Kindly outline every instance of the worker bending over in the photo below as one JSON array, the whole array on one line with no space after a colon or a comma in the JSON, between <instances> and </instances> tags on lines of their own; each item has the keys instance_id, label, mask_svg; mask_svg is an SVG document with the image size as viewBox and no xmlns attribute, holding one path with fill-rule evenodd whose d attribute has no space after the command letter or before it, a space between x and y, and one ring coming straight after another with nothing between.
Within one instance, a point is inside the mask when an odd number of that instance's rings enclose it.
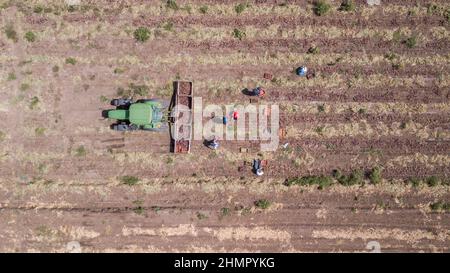
<instances>
[{"instance_id":1,"label":"worker bending over","mask_svg":"<svg viewBox=\"0 0 450 273\"><path fill-rule=\"evenodd\" d=\"M265 91L264 89L260 87L256 87L256 88L252 90L251 95L254 96L263 97L265 95Z\"/></svg>"},{"instance_id":2,"label":"worker bending over","mask_svg":"<svg viewBox=\"0 0 450 273\"><path fill-rule=\"evenodd\" d=\"M211 149L216 150L219 146L219 144L217 139L214 135L214 138L211 140L207 142L207 147Z\"/></svg>"},{"instance_id":3,"label":"worker bending over","mask_svg":"<svg viewBox=\"0 0 450 273\"><path fill-rule=\"evenodd\" d=\"M254 159L253 162L253 172L258 176L260 176L264 174L262 169L261 160L259 159Z\"/></svg>"}]
</instances>

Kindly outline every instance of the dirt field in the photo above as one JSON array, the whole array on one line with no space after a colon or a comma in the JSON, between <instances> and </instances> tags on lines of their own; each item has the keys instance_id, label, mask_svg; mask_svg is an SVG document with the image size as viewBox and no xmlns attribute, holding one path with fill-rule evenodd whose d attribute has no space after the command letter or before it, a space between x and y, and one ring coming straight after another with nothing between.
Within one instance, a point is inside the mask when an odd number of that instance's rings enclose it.
<instances>
[{"instance_id":1,"label":"dirt field","mask_svg":"<svg viewBox=\"0 0 450 273\"><path fill-rule=\"evenodd\" d=\"M240 1L176 0L176 7L163 1L81 1L81 6L68 6L62 1L0 1L0 116L3 123L0 129L0 252L68 252L68 242L78 241L83 252L177 252L181 251L258 252L364 252L369 241L377 241L384 252L450 252L450 7L447 0L424 1L384 0L382 6L370 7L363 1L356 1L356 11L338 11L341 1L331 1L331 10L323 16L314 16L312 1L252 1L240 14L235 10ZM240 91L260 85L268 92L262 102L280 105L280 126L286 133L280 144L290 143L274 152L260 152L257 141L221 141L217 152L206 148L200 140L194 141L190 155L169 154L169 134L139 131L115 132L108 127L113 122L101 117L102 110L110 109L109 101L132 84L148 88L147 98L171 98L173 80L185 79L194 81L195 96L203 98L203 104L249 104L249 98ZM286 185L286 179L322 175L330 178L333 184L319 190L317 185ZM331 175L336 168L347 175L359 169L367 175L354 185L347 185ZM263 177L256 177L243 163L257 157L269 160ZM296 76L293 69L304 64L317 76L309 79ZM137 42L133 32L139 27L146 27L150 32L147 42ZM382 169L381 181L373 184L370 174L375 167ZM137 177L139 181L132 185L124 184L123 176ZM264 73L274 74L272 80L263 79ZM245 33L240 39L235 37L236 29ZM268 200L269 207L261 205L257 200ZM248 153L241 153L239 148L248 148Z\"/></svg>"}]
</instances>

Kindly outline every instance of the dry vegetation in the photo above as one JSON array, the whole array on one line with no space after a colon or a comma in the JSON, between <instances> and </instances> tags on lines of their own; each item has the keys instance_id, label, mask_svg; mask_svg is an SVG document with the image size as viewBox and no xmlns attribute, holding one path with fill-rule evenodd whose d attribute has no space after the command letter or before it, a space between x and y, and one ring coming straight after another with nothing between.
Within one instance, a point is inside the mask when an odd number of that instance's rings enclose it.
<instances>
[{"instance_id":1,"label":"dry vegetation","mask_svg":"<svg viewBox=\"0 0 450 273\"><path fill-rule=\"evenodd\" d=\"M386 1L382 6L370 7L359 1L320 1L315 5L303 0L281 4L276 1L81 1L82 5L68 6L64 1L24 0L0 0L0 114L3 122L0 133L0 251L67 251L66 243L76 240L86 252L248 251L365 251L366 242L378 240L383 251L449 252L450 148L450 7L447 1ZM280 104L281 111L280 127L287 130L281 144L290 143L271 153L259 153L259 146L249 142L223 141L218 151L211 151L196 140L189 155L170 155L168 134L140 132L117 133L109 129L110 122L101 118L101 110L109 108L108 99L124 96L170 98L173 80L181 78L193 80L197 96L203 97L203 103L250 103L240 90L260 85L267 89L266 102ZM240 166L256 157L264 157L269 163L262 178L256 177L248 170L240 171ZM310 79L297 77L292 71L304 64L316 75ZM273 80L262 79L265 72L273 74ZM249 153L240 153L240 148L248 148Z\"/></svg>"}]
</instances>

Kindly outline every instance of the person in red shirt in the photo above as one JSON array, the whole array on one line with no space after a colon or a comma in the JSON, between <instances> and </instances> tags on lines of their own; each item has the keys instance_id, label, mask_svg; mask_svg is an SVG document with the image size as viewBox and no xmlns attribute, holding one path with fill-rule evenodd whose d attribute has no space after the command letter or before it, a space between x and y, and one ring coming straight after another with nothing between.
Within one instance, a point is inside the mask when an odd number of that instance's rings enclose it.
<instances>
[{"instance_id":1,"label":"person in red shirt","mask_svg":"<svg viewBox=\"0 0 450 273\"><path fill-rule=\"evenodd\" d=\"M263 97L265 95L265 91L266 90L262 89L260 91L259 97Z\"/></svg>"},{"instance_id":2,"label":"person in red shirt","mask_svg":"<svg viewBox=\"0 0 450 273\"><path fill-rule=\"evenodd\" d=\"M236 120L238 119L238 113L235 109L233 112L233 119Z\"/></svg>"}]
</instances>

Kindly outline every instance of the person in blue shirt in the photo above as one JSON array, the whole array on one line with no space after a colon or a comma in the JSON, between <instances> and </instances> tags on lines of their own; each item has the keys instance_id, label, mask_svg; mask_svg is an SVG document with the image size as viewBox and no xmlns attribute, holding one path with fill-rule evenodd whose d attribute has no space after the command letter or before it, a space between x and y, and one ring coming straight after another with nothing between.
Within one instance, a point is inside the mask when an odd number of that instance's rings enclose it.
<instances>
[{"instance_id":1,"label":"person in blue shirt","mask_svg":"<svg viewBox=\"0 0 450 273\"><path fill-rule=\"evenodd\" d=\"M259 159L254 159L253 162L253 172L258 176L260 176L264 174L263 170L262 169L261 160Z\"/></svg>"},{"instance_id":2,"label":"person in blue shirt","mask_svg":"<svg viewBox=\"0 0 450 273\"><path fill-rule=\"evenodd\" d=\"M303 66L301 66L296 69L296 74L299 76L306 76L308 70L307 67Z\"/></svg>"},{"instance_id":3,"label":"person in blue shirt","mask_svg":"<svg viewBox=\"0 0 450 273\"><path fill-rule=\"evenodd\" d=\"M254 96L263 97L265 95L265 91L264 89L260 87L256 87L256 88L252 90L251 95Z\"/></svg>"}]
</instances>

